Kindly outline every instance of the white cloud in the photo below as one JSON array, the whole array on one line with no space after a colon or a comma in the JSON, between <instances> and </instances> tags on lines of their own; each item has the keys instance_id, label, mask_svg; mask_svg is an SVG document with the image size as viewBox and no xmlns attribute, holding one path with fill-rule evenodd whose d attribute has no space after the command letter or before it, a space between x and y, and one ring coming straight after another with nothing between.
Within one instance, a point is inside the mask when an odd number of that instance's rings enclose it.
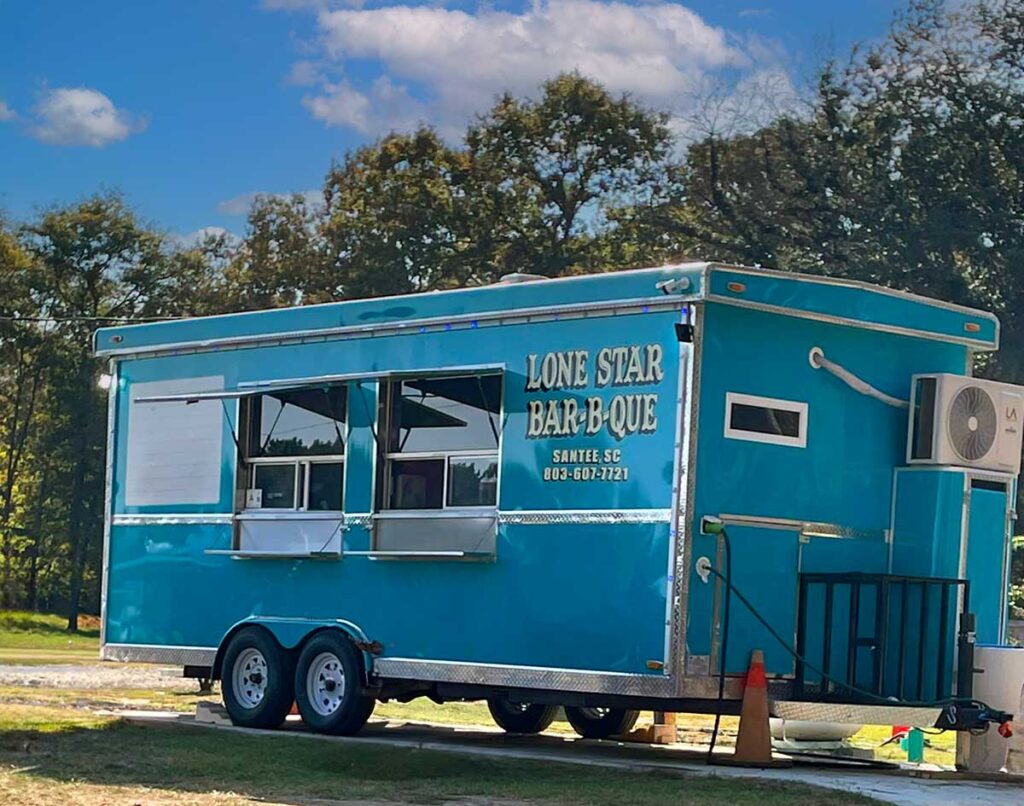
<instances>
[{"instance_id":1,"label":"white cloud","mask_svg":"<svg viewBox=\"0 0 1024 806\"><path fill-rule=\"evenodd\" d=\"M216 210L222 214L234 216L242 216L247 215L254 202L260 197L290 197L293 193L272 193L264 191L255 191L238 195L220 202L216 205ZM307 205L311 207L323 204L323 195L321 189L309 189L294 192L303 197Z\"/></svg>"},{"instance_id":2,"label":"white cloud","mask_svg":"<svg viewBox=\"0 0 1024 806\"><path fill-rule=\"evenodd\" d=\"M0 100L0 122L4 122L14 120L16 116L16 113L4 101Z\"/></svg>"},{"instance_id":3,"label":"white cloud","mask_svg":"<svg viewBox=\"0 0 1024 806\"><path fill-rule=\"evenodd\" d=\"M373 83L366 94L358 91L348 82L343 80L335 84L327 82L322 85L320 95L305 96L303 103L315 118L330 126L350 128L364 134L373 134L388 130L399 130L413 128L419 123L429 121L430 111L425 105L411 97L406 87L394 84L388 76L380 76Z\"/></svg>"},{"instance_id":4,"label":"white cloud","mask_svg":"<svg viewBox=\"0 0 1024 806\"><path fill-rule=\"evenodd\" d=\"M316 62L305 60L301 60L293 64L286 79L287 83L299 86L310 86L314 85L323 79L320 67Z\"/></svg>"},{"instance_id":5,"label":"white cloud","mask_svg":"<svg viewBox=\"0 0 1024 806\"><path fill-rule=\"evenodd\" d=\"M562 71L579 70L615 92L630 92L649 103L669 110L686 104L686 98L699 92L710 76L720 73L742 74L764 68L769 49L704 21L698 14L676 3L658 2L640 5L596 0L537 0L516 13L483 6L472 12L432 5L397 5L359 10L320 7L315 16L319 57L316 72L308 64L295 68L301 78L316 82L317 90L307 94L303 101L313 116L327 124L373 134L429 120L451 134L492 104L496 94L508 90L519 96L535 92L538 84ZM381 64L382 74L366 84L354 81L350 63ZM266 0L276 7L301 5L301 0Z\"/></svg>"},{"instance_id":6,"label":"white cloud","mask_svg":"<svg viewBox=\"0 0 1024 806\"><path fill-rule=\"evenodd\" d=\"M125 139L133 133L141 131L146 127L146 121L117 108L107 96L95 89L80 87L76 88L58 88L47 91L33 110L37 122L29 129L37 139L50 144L61 145L79 145L99 147Z\"/></svg>"}]
</instances>

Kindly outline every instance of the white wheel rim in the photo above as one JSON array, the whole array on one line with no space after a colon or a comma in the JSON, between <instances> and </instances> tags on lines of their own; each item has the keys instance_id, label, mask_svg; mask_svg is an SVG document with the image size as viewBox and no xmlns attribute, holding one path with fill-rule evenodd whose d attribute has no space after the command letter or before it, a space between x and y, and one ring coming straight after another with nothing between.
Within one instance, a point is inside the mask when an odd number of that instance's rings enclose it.
<instances>
[{"instance_id":1,"label":"white wheel rim","mask_svg":"<svg viewBox=\"0 0 1024 806\"><path fill-rule=\"evenodd\" d=\"M323 652L316 656L310 665L306 677L307 697L312 709L321 716L329 716L339 709L345 698L346 690L346 678L340 659L332 652Z\"/></svg>"},{"instance_id":2,"label":"white wheel rim","mask_svg":"<svg viewBox=\"0 0 1024 806\"><path fill-rule=\"evenodd\" d=\"M265 695L267 687L268 666L265 658L261 652L254 648L247 648L240 653L235 661L232 674L233 688L236 700L245 708L252 709L260 705Z\"/></svg>"}]
</instances>

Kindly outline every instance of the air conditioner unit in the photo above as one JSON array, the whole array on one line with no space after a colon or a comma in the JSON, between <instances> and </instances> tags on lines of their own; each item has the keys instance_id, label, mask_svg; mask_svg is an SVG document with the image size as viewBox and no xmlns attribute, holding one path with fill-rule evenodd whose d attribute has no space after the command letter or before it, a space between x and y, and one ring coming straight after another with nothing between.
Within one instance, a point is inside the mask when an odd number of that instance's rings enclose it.
<instances>
[{"instance_id":1,"label":"air conditioner unit","mask_svg":"<svg viewBox=\"0 0 1024 806\"><path fill-rule=\"evenodd\" d=\"M955 465L1018 474L1021 466L1022 428L1021 418L1024 413L1024 387L950 374L913 375L907 447L907 463L913 464Z\"/></svg>"}]
</instances>

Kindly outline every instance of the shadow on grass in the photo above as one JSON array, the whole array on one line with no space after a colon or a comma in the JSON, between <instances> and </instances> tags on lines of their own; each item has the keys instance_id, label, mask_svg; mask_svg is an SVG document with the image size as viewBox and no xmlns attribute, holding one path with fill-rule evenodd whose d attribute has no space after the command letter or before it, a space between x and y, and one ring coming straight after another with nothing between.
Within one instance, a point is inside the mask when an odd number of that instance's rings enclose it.
<instances>
[{"instance_id":1,"label":"shadow on grass","mask_svg":"<svg viewBox=\"0 0 1024 806\"><path fill-rule=\"evenodd\" d=\"M144 787L187 794L226 792L291 804L305 804L312 798L437 803L459 798L498 799L513 802L543 802L605 804L685 804L726 803L771 806L778 804L862 804L874 802L860 796L795 784L751 780L674 776L657 773L630 774L615 770L541 762L468 757L447 753L261 735L243 735L200 728L148 727L113 722L93 727L71 726L0 731L0 765L22 770L13 779L23 776L54 785L53 802L60 799L60 785L72 782L131 788Z\"/></svg>"}]
</instances>

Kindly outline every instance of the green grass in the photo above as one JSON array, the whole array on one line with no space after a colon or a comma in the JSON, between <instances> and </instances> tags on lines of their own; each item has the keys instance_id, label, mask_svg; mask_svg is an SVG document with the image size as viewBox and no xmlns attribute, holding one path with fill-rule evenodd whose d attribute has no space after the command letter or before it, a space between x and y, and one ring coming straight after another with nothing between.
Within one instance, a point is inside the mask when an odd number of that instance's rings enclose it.
<instances>
[{"instance_id":1,"label":"green grass","mask_svg":"<svg viewBox=\"0 0 1024 806\"><path fill-rule=\"evenodd\" d=\"M762 806L818 804L865 804L873 802L863 797L790 783L676 776L660 773L628 774L618 771L553 763L466 757L455 754L212 731L207 729L142 727L87 715L70 715L58 709L0 705L0 799L11 805L67 800L87 804L121 801L235 802L281 799L293 804L318 799L394 801L427 804L462 798L544 803L617 804L758 804Z\"/></svg>"},{"instance_id":2,"label":"green grass","mask_svg":"<svg viewBox=\"0 0 1024 806\"><path fill-rule=\"evenodd\" d=\"M79 633L69 633L66 629L67 618L59 616L7 610L0 612L0 663L49 663L98 661L99 645L98 619L94 617L82 617Z\"/></svg>"},{"instance_id":3,"label":"green grass","mask_svg":"<svg viewBox=\"0 0 1024 806\"><path fill-rule=\"evenodd\" d=\"M75 636L65 631L66 621L63 617L15 611L0 611L0 664L96 663L98 659L98 623L95 617L83 619L83 630ZM113 688L80 690L17 686L0 686L0 702L7 702L85 708L115 708L156 709L191 712L200 699L219 699L219 695L199 696L188 682L184 682L173 689L150 690ZM375 719L493 727L493 721L484 703L450 703L439 707L425 698L406 703L377 704ZM867 726L851 739L854 746L874 749L878 759L905 760L906 756L897 743L882 745L891 736L889 727ZM955 757L955 733L926 736L925 760L930 763L951 766ZM712 717L694 715L679 715L680 739L686 743L701 744L708 741ZM721 746L730 746L735 738L736 721L725 717L722 727ZM566 722L555 722L550 730L560 733L572 733L571 727ZM644 714L641 721L649 721L650 714Z\"/></svg>"}]
</instances>

